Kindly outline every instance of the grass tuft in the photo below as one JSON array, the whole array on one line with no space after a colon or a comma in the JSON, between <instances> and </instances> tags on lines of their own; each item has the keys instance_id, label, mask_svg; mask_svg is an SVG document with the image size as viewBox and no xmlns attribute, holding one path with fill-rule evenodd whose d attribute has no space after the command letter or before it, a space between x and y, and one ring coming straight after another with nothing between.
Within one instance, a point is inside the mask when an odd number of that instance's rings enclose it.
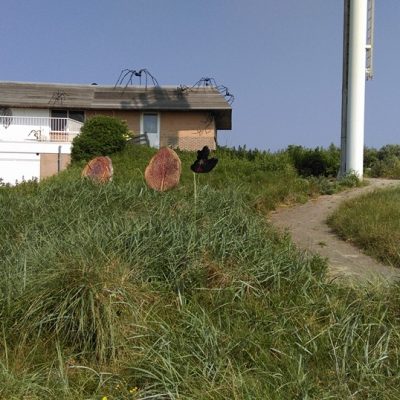
<instances>
[{"instance_id":1,"label":"grass tuft","mask_svg":"<svg viewBox=\"0 0 400 400\"><path fill-rule=\"evenodd\" d=\"M400 201L400 189L397 188L375 191L346 202L338 208L328 221L329 225L343 238L352 242L361 248L368 254L383 262L396 267L400 267L400 253L399 249L400 239L400 210L398 205Z\"/></svg>"}]
</instances>

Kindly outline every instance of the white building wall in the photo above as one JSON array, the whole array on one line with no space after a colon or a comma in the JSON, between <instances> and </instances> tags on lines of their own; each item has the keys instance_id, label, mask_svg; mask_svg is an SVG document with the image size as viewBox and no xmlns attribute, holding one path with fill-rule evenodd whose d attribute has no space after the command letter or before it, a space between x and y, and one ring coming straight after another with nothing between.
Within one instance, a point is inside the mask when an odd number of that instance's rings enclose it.
<instances>
[{"instance_id":1,"label":"white building wall","mask_svg":"<svg viewBox=\"0 0 400 400\"><path fill-rule=\"evenodd\" d=\"M40 181L40 156L42 153L47 154L55 154L59 153L64 154L70 154L72 145L71 143L52 143L30 142L0 142L0 177L4 183L9 183L13 185L20 181L36 179Z\"/></svg>"},{"instance_id":2,"label":"white building wall","mask_svg":"<svg viewBox=\"0 0 400 400\"><path fill-rule=\"evenodd\" d=\"M40 178L40 155L35 153L0 153L0 178L2 183L8 183L13 185L20 182Z\"/></svg>"},{"instance_id":3,"label":"white building wall","mask_svg":"<svg viewBox=\"0 0 400 400\"><path fill-rule=\"evenodd\" d=\"M8 126L0 123L0 141L12 141L12 142L29 140L36 141L32 131L41 130L41 138L49 137L50 127L49 123L50 111L49 109L41 109L19 108L12 108L11 124ZM19 120L18 117L29 117Z\"/></svg>"}]
</instances>

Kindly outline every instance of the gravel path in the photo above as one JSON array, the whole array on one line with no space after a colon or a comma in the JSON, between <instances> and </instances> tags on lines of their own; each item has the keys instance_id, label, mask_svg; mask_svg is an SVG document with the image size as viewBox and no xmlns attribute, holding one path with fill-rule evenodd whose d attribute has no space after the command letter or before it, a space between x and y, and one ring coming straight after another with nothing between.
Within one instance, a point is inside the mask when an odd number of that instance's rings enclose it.
<instances>
[{"instance_id":1,"label":"gravel path","mask_svg":"<svg viewBox=\"0 0 400 400\"><path fill-rule=\"evenodd\" d=\"M348 190L337 194L321 196L304 204L291 207L282 207L270 214L269 219L273 225L282 230L288 230L297 246L313 253L317 253L328 259L329 273L332 278L352 277L360 281L366 281L380 279L392 281L400 278L400 269L384 265L364 254L360 250L349 243L338 238L332 231L326 223L327 218L338 206L342 202L360 195L377 189L391 187L399 185L399 181L380 179L368 179L368 186Z\"/></svg>"}]
</instances>

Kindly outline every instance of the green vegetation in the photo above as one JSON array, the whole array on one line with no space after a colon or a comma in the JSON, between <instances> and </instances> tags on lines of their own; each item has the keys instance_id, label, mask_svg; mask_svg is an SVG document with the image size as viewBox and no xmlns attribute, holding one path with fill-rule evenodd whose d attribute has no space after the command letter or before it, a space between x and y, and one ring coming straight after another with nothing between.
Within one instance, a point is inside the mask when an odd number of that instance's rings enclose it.
<instances>
[{"instance_id":1,"label":"green vegetation","mask_svg":"<svg viewBox=\"0 0 400 400\"><path fill-rule=\"evenodd\" d=\"M399 250L400 240L400 188L389 189L376 191L346 202L329 218L329 224L341 237L352 242L361 248L368 254L384 262L400 268L400 254Z\"/></svg>"},{"instance_id":2,"label":"green vegetation","mask_svg":"<svg viewBox=\"0 0 400 400\"><path fill-rule=\"evenodd\" d=\"M335 182L330 178L335 178L340 166L340 149L333 144L326 149L319 147L312 149L291 145L284 151L289 157L292 164L300 175L306 177L318 177L318 179L329 178L324 181ZM369 148L364 148L364 172L366 176L373 177L380 177L396 179L400 179L400 145L385 145L379 149ZM333 183L333 191L338 190Z\"/></svg>"},{"instance_id":3,"label":"green vegetation","mask_svg":"<svg viewBox=\"0 0 400 400\"><path fill-rule=\"evenodd\" d=\"M80 135L75 137L73 141L73 145L71 155L73 161L88 160L96 156L107 156L124 149L129 132L126 122L120 120L112 117L102 115L98 115L91 118L84 123Z\"/></svg>"},{"instance_id":4,"label":"green vegetation","mask_svg":"<svg viewBox=\"0 0 400 400\"><path fill-rule=\"evenodd\" d=\"M289 146L286 150L294 165L299 174L303 176L315 176L336 177L340 166L340 149L335 146L332 143L327 150L320 147L313 149L308 149L301 146Z\"/></svg>"},{"instance_id":5,"label":"green vegetation","mask_svg":"<svg viewBox=\"0 0 400 400\"><path fill-rule=\"evenodd\" d=\"M352 173L340 180L335 179L339 168L339 162L337 158L340 150L332 144L327 150L319 147L313 150L304 148L300 146L289 146L286 150L275 153L271 153L267 151L247 150L244 146L237 149L221 149L218 156L230 161L224 165L235 169L240 175L233 174L229 179L239 179L243 184L252 186L249 192L254 193L260 190L265 191L265 187L262 183L264 179L267 184L273 182L271 188L276 191L279 187L281 198L290 190L296 202L300 201L299 194L306 192L309 196L315 194L332 194L347 188L363 185L356 176ZM305 169L303 165L312 165L315 160L320 158L328 161L323 163L323 168ZM274 195L274 201L270 202L268 210L274 207L276 200ZM264 199L270 198L271 193L265 193ZM291 197L286 196L286 201ZM286 180L290 175L290 181ZM286 171L286 175L281 173Z\"/></svg>"},{"instance_id":6,"label":"green vegetation","mask_svg":"<svg viewBox=\"0 0 400 400\"><path fill-rule=\"evenodd\" d=\"M365 171L368 176L375 177L382 177L396 179L400 179L400 145L387 145L378 150L371 148L365 149L364 166Z\"/></svg>"},{"instance_id":7,"label":"green vegetation","mask_svg":"<svg viewBox=\"0 0 400 400\"><path fill-rule=\"evenodd\" d=\"M115 179L110 184L98 185L79 178L81 167L79 163L56 177L40 183L26 183L14 188L0 187L0 399L124 399L392 399L400 397L400 323L398 307L400 286L349 288L330 283L325 279L326 265L322 259L305 255L295 248L288 237L279 235L269 226L263 213L281 203L303 200L319 191L317 183L299 177L285 154L258 153L253 159L237 151L218 151L219 163L212 173L194 178L189 168L194 154L181 153L183 171L182 182L176 190L160 194L147 189L143 177L144 168L154 151L144 147L129 147L113 157Z\"/></svg>"}]
</instances>

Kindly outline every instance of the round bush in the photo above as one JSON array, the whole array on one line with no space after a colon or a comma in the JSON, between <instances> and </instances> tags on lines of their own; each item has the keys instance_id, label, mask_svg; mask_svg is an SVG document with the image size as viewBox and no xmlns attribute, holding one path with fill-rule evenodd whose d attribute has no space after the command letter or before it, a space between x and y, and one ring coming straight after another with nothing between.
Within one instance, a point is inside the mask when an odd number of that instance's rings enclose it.
<instances>
[{"instance_id":1,"label":"round bush","mask_svg":"<svg viewBox=\"0 0 400 400\"><path fill-rule=\"evenodd\" d=\"M88 160L96 156L106 156L118 151L122 151L126 144L126 137L129 136L129 131L126 122L113 117L99 115L87 120L84 124L79 135L75 137L72 143L72 150L71 155L72 161Z\"/></svg>"}]
</instances>

